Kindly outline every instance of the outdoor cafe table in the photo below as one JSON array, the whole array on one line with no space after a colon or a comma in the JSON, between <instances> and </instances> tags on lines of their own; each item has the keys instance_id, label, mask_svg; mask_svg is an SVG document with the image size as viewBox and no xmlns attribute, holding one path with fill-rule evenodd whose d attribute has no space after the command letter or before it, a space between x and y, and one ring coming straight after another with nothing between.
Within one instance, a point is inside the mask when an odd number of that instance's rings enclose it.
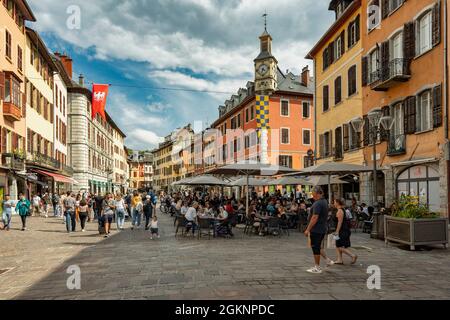
<instances>
[{"instance_id":1,"label":"outdoor cafe table","mask_svg":"<svg viewBox=\"0 0 450 320\"><path fill-rule=\"evenodd\" d=\"M224 219L220 219L212 216L198 216L198 219L201 220L208 220L212 226L213 228L213 236L215 239L216 235L216 226L222 221L224 221Z\"/></svg>"}]
</instances>

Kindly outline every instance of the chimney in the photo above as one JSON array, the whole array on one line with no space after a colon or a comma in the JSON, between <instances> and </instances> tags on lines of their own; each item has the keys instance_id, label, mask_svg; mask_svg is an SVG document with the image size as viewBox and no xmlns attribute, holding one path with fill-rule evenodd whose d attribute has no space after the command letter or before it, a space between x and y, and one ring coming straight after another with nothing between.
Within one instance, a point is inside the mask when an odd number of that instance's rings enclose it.
<instances>
[{"instance_id":1,"label":"chimney","mask_svg":"<svg viewBox=\"0 0 450 320\"><path fill-rule=\"evenodd\" d=\"M58 52L54 52L55 56L59 57L60 60L66 72L70 79L72 79L73 73L73 60L65 53L61 54Z\"/></svg>"},{"instance_id":2,"label":"chimney","mask_svg":"<svg viewBox=\"0 0 450 320\"><path fill-rule=\"evenodd\" d=\"M84 87L84 78L83 74L80 74L79 77L79 85L82 87Z\"/></svg>"},{"instance_id":3,"label":"chimney","mask_svg":"<svg viewBox=\"0 0 450 320\"><path fill-rule=\"evenodd\" d=\"M302 69L301 77L302 83L302 84L307 87L309 86L310 74L309 67L307 66Z\"/></svg>"}]
</instances>

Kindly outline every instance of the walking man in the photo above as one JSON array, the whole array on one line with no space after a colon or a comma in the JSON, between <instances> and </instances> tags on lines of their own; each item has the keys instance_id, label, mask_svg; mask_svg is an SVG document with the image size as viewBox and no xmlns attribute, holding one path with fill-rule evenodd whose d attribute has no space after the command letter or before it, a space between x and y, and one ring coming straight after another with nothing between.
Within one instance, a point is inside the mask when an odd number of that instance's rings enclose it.
<instances>
[{"instance_id":1,"label":"walking man","mask_svg":"<svg viewBox=\"0 0 450 320\"><path fill-rule=\"evenodd\" d=\"M328 206L327 200L323 198L324 193L320 186L315 186L312 192L314 203L310 210L312 215L308 227L304 233L306 237L309 237L314 257L315 266L312 268L307 270L307 272L318 274L322 273L322 270L320 266L320 259L321 255L326 258L325 252L323 248L324 241L323 241L327 232ZM327 257L328 263L328 265L332 265L334 263L329 259Z\"/></svg>"},{"instance_id":2,"label":"walking man","mask_svg":"<svg viewBox=\"0 0 450 320\"><path fill-rule=\"evenodd\" d=\"M37 193L32 198L33 210L32 215L34 216L38 216L39 218L41 211L41 206L42 200Z\"/></svg>"},{"instance_id":3,"label":"walking man","mask_svg":"<svg viewBox=\"0 0 450 320\"><path fill-rule=\"evenodd\" d=\"M5 199L3 202L3 217L2 217L4 225L4 229L7 231L11 230L10 229L10 226L12 215L15 205L14 200L13 202L10 198L10 195L6 194L8 195L5 195Z\"/></svg>"},{"instance_id":4,"label":"walking man","mask_svg":"<svg viewBox=\"0 0 450 320\"><path fill-rule=\"evenodd\" d=\"M67 196L64 200L65 217L67 233L74 232L76 231L76 211L75 213L76 202L74 198L72 193L69 191L68 193L67 191Z\"/></svg>"}]
</instances>

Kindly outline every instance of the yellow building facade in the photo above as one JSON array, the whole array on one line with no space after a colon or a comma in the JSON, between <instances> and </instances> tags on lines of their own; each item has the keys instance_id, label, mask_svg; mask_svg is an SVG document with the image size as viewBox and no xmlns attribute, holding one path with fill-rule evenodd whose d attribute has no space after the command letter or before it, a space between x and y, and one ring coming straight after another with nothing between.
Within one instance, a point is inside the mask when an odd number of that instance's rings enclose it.
<instances>
[{"instance_id":1,"label":"yellow building facade","mask_svg":"<svg viewBox=\"0 0 450 320\"><path fill-rule=\"evenodd\" d=\"M354 129L351 124L352 119L363 116L361 69L362 45L361 23L361 0L353 1L331 1L329 10L336 12L336 20L305 58L314 60L315 90L315 154L316 164L331 161L343 162L362 165L364 160L361 137Z\"/></svg>"}]
</instances>

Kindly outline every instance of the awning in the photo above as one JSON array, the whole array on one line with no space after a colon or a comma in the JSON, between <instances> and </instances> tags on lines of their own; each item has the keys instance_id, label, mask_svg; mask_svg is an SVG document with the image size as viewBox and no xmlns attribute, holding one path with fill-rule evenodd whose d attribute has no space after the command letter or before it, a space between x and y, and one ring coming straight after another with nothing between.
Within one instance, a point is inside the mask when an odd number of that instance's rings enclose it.
<instances>
[{"instance_id":1,"label":"awning","mask_svg":"<svg viewBox=\"0 0 450 320\"><path fill-rule=\"evenodd\" d=\"M33 170L36 172L47 176L52 178L57 182L73 184L77 184L78 182L75 180L69 177L64 176L59 174L49 172L41 170Z\"/></svg>"}]
</instances>

